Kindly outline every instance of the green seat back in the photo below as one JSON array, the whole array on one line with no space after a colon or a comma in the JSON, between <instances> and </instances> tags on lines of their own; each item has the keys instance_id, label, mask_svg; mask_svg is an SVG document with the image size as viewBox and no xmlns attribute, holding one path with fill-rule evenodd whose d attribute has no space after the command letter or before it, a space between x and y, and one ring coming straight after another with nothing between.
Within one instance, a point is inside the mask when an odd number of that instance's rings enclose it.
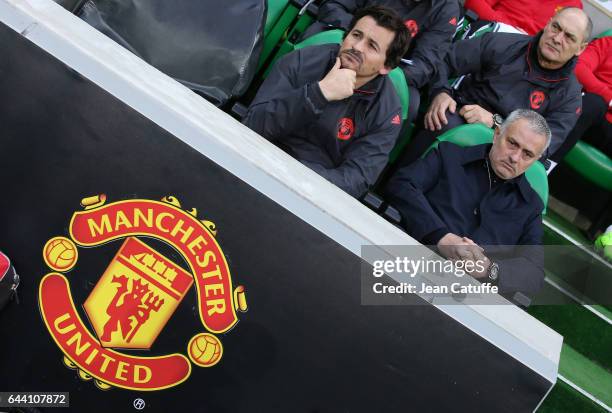
<instances>
[{"instance_id":1,"label":"green seat back","mask_svg":"<svg viewBox=\"0 0 612 413\"><path fill-rule=\"evenodd\" d=\"M267 5L268 9L266 22L264 30L264 42L259 61L258 72L262 71L268 61L277 45L286 33L300 10L296 7L289 4L289 0L268 0Z\"/></svg>"},{"instance_id":2,"label":"green seat back","mask_svg":"<svg viewBox=\"0 0 612 413\"><path fill-rule=\"evenodd\" d=\"M266 22L264 30L264 37L268 35L278 20L288 4L290 0L267 0L267 13Z\"/></svg>"},{"instance_id":3,"label":"green seat back","mask_svg":"<svg viewBox=\"0 0 612 413\"><path fill-rule=\"evenodd\" d=\"M344 31L337 29L333 30L323 31L318 33L312 36L307 38L294 46L294 51L308 46L335 43L339 44L343 41Z\"/></svg>"},{"instance_id":4,"label":"green seat back","mask_svg":"<svg viewBox=\"0 0 612 413\"><path fill-rule=\"evenodd\" d=\"M492 143L494 132L492 129L480 124L466 124L454 128L437 137L437 140L430 147L423 156L433 149L437 147L440 142L451 142L461 146L472 146L481 144ZM549 190L546 172L544 167L540 162L536 162L526 170L525 175L529 183L534 190L540 197L544 205L543 213L546 212Z\"/></svg>"},{"instance_id":5,"label":"green seat back","mask_svg":"<svg viewBox=\"0 0 612 413\"><path fill-rule=\"evenodd\" d=\"M601 33L596 36L595 35L595 40L596 39L608 36L612 36L612 28Z\"/></svg>"},{"instance_id":6,"label":"green seat back","mask_svg":"<svg viewBox=\"0 0 612 413\"><path fill-rule=\"evenodd\" d=\"M612 160L603 153L594 147L582 141L578 141L571 151L565 156L564 161L573 169L586 179L598 186L608 191L612 191Z\"/></svg>"},{"instance_id":7,"label":"green seat back","mask_svg":"<svg viewBox=\"0 0 612 413\"><path fill-rule=\"evenodd\" d=\"M408 114L409 91L405 76L401 68L397 67L389 73L389 77L392 82L400 100L402 111L402 119L405 120ZM320 32L295 45L294 50L300 49L307 46L334 43L340 44L343 41L344 31L337 29Z\"/></svg>"}]
</instances>

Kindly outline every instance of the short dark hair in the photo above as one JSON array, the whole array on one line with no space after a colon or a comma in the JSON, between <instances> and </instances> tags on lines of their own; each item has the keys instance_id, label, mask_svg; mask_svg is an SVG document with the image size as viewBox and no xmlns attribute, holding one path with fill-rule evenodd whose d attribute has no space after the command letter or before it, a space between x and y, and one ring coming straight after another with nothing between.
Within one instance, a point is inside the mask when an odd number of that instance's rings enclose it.
<instances>
[{"instance_id":1,"label":"short dark hair","mask_svg":"<svg viewBox=\"0 0 612 413\"><path fill-rule=\"evenodd\" d=\"M393 9L383 6L370 6L356 11L350 24L345 36L351 31L359 20L366 16L370 16L376 21L377 25L385 28L395 33L394 38L388 48L386 54L385 66L389 68L394 68L399 65L400 61L407 51L411 41L410 33L397 13Z\"/></svg>"}]
</instances>

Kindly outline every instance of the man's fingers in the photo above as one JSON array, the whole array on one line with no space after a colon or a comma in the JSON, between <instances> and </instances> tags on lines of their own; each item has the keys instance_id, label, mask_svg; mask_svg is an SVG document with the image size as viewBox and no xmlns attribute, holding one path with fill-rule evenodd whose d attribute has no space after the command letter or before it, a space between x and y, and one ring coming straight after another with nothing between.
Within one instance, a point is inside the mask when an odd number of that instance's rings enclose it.
<instances>
[{"instance_id":1,"label":"man's fingers","mask_svg":"<svg viewBox=\"0 0 612 413\"><path fill-rule=\"evenodd\" d=\"M440 129L445 125L448 123L447 119L445 114L447 106L441 105L437 113L438 117L439 125L438 129Z\"/></svg>"},{"instance_id":2,"label":"man's fingers","mask_svg":"<svg viewBox=\"0 0 612 413\"><path fill-rule=\"evenodd\" d=\"M465 105L460 109L459 114L465 118L466 119L469 117L473 117L475 113L474 110L474 105Z\"/></svg>"},{"instance_id":3,"label":"man's fingers","mask_svg":"<svg viewBox=\"0 0 612 413\"><path fill-rule=\"evenodd\" d=\"M424 125L425 129L432 131L433 131L433 125L431 122L431 111L429 111L425 114L424 121Z\"/></svg>"},{"instance_id":4,"label":"man's fingers","mask_svg":"<svg viewBox=\"0 0 612 413\"><path fill-rule=\"evenodd\" d=\"M467 110L463 116L466 121L466 122L471 123L469 124L477 122L479 118L478 114L474 111L472 111L468 110L468 112Z\"/></svg>"},{"instance_id":5,"label":"man's fingers","mask_svg":"<svg viewBox=\"0 0 612 413\"><path fill-rule=\"evenodd\" d=\"M440 125L437 113L437 109L435 109L431 112L430 121L431 125L431 129L432 131L440 129Z\"/></svg>"},{"instance_id":6,"label":"man's fingers","mask_svg":"<svg viewBox=\"0 0 612 413\"><path fill-rule=\"evenodd\" d=\"M435 122L434 120L436 115L435 114L437 109L436 105L432 103L432 104L429 109L425 116L425 124L426 128L432 131L436 130Z\"/></svg>"},{"instance_id":7,"label":"man's fingers","mask_svg":"<svg viewBox=\"0 0 612 413\"><path fill-rule=\"evenodd\" d=\"M454 114L456 111L457 104L456 101L452 100L451 101L449 104L448 110L452 113Z\"/></svg>"},{"instance_id":8,"label":"man's fingers","mask_svg":"<svg viewBox=\"0 0 612 413\"><path fill-rule=\"evenodd\" d=\"M332 70L335 70L340 69L341 65L341 59L338 57L336 57L336 60L334 66L333 65Z\"/></svg>"},{"instance_id":9,"label":"man's fingers","mask_svg":"<svg viewBox=\"0 0 612 413\"><path fill-rule=\"evenodd\" d=\"M471 250L465 246L460 246L457 250L457 255L459 256L461 260L472 260L475 258L474 257Z\"/></svg>"},{"instance_id":10,"label":"man's fingers","mask_svg":"<svg viewBox=\"0 0 612 413\"><path fill-rule=\"evenodd\" d=\"M486 124L481 117L477 114L473 115L472 114L470 121L467 123L479 123Z\"/></svg>"},{"instance_id":11,"label":"man's fingers","mask_svg":"<svg viewBox=\"0 0 612 413\"><path fill-rule=\"evenodd\" d=\"M473 256L474 254L475 261L485 261L486 257L481 251L477 250L473 250Z\"/></svg>"}]
</instances>

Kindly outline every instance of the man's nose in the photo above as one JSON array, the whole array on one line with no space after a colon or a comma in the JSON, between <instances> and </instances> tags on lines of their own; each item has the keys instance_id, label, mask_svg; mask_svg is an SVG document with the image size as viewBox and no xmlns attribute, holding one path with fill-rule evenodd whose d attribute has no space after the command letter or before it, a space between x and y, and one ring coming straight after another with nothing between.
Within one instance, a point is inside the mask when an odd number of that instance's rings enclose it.
<instances>
[{"instance_id":1,"label":"man's nose","mask_svg":"<svg viewBox=\"0 0 612 413\"><path fill-rule=\"evenodd\" d=\"M360 52L363 52L364 42L363 38L362 40L361 38L360 40L356 42L353 46L353 50L354 49Z\"/></svg>"},{"instance_id":2,"label":"man's nose","mask_svg":"<svg viewBox=\"0 0 612 413\"><path fill-rule=\"evenodd\" d=\"M520 149L516 149L512 151L511 151L509 155L509 157L512 163L518 163L518 162L520 159L521 152Z\"/></svg>"},{"instance_id":3,"label":"man's nose","mask_svg":"<svg viewBox=\"0 0 612 413\"><path fill-rule=\"evenodd\" d=\"M562 42L564 34L561 30L560 32L556 33L552 38L557 44L560 44Z\"/></svg>"}]
</instances>

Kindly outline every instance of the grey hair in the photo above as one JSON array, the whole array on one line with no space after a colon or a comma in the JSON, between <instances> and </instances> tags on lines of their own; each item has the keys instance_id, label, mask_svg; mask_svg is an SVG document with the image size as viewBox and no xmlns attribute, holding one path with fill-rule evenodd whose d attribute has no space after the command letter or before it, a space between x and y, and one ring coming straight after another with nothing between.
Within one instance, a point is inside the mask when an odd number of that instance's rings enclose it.
<instances>
[{"instance_id":1,"label":"grey hair","mask_svg":"<svg viewBox=\"0 0 612 413\"><path fill-rule=\"evenodd\" d=\"M552 134L545 118L535 111L527 109L516 109L505 119L500 128L500 133L503 135L509 126L513 123L521 119L526 120L529 128L535 133L546 137L546 144L544 148L544 152L549 147L551 140Z\"/></svg>"}]
</instances>

